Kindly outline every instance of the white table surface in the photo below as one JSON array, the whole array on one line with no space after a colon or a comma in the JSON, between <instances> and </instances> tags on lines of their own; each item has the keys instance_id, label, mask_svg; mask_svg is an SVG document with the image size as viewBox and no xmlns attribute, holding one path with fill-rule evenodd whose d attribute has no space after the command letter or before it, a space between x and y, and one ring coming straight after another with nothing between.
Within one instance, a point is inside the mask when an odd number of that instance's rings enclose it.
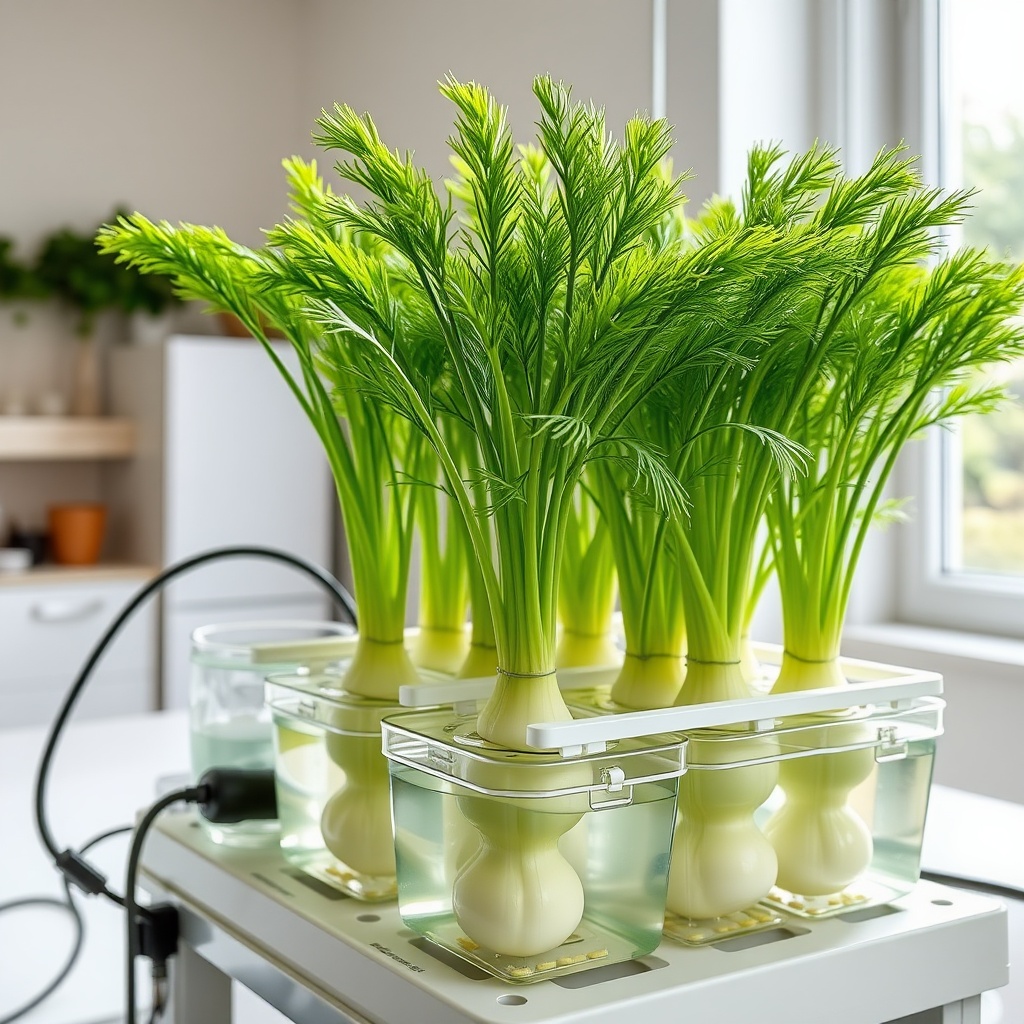
<instances>
[{"instance_id":1,"label":"white table surface","mask_svg":"<svg viewBox=\"0 0 1024 1024\"><path fill-rule=\"evenodd\" d=\"M50 826L60 848L76 848L105 829L131 823L138 810L153 803L159 779L188 772L187 716L183 710L71 723L58 750L49 781ZM1024 887L1024 806L935 786L924 850L925 867ZM46 730L35 727L0 732L0 902L30 895L62 895L62 886L34 830L33 783ZM102 898L79 896L87 927L84 950L68 979L46 1002L23 1018L24 1024L91 1024L122 1019L124 928L122 911ZM0 915L0 1020L44 986L65 959L73 935L70 919L59 911L34 908ZM1011 906L1011 986L986 1000L984 1024L1021 1024L1024 1013L1024 903ZM122 893L128 837L118 837L99 846L89 860L107 874L112 888Z\"/></svg>"}]
</instances>

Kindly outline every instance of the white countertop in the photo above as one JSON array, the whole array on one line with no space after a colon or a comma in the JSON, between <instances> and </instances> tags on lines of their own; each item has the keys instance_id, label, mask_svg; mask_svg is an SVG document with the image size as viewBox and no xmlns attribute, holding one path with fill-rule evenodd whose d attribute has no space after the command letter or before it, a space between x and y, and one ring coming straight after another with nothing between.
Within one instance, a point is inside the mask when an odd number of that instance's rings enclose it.
<instances>
[{"instance_id":1,"label":"white countertop","mask_svg":"<svg viewBox=\"0 0 1024 1024\"><path fill-rule=\"evenodd\" d=\"M153 803L159 779L182 775L188 771L187 713L176 711L72 723L58 749L48 785L50 827L60 848L76 847L108 828L131 823L137 811ZM947 788L934 787L924 854L926 867L1024 887L1024 807ZM0 819L4 824L0 858L0 902L31 895L61 895L59 874L50 864L34 829L33 798L35 774L46 730L36 727L0 732ZM68 979L46 1002L23 1018L24 1024L89 1024L120 1019L123 1008L123 912L104 899L78 897L87 922L84 951ZM69 917L58 911L35 908L0 915L0 1019L44 987L64 960L73 935ZM1024 979L1012 973L1011 987L988 999L985 1022L1012 1024L1024 1020L1024 992L1016 993ZM109 875L111 887L121 893L128 837L118 837L99 846L89 860ZM1015 965L1024 960L1024 903L1011 907L1011 960Z\"/></svg>"}]
</instances>

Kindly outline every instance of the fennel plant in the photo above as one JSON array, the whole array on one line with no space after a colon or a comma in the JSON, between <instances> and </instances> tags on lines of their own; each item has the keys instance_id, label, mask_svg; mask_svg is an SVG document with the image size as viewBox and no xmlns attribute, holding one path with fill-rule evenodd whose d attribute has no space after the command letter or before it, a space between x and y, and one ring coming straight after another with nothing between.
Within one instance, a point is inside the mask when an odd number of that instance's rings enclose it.
<instances>
[{"instance_id":1,"label":"fennel plant","mask_svg":"<svg viewBox=\"0 0 1024 1024\"><path fill-rule=\"evenodd\" d=\"M912 239L942 224L952 208L948 200L922 201L910 162L897 151L881 151L865 174L851 179L841 175L835 151L817 146L784 164L779 147L757 147L750 153L747 182L739 209L726 201L714 201L690 227L691 243L699 249L725 232L771 230L813 250L801 266L783 267L747 293L745 313L727 328L737 339L737 354L750 362L739 372L725 365L697 388L693 380L680 380L674 390L682 415L674 418L677 478L685 481L691 514L667 523L682 567L681 579L687 632L687 675L676 704L745 698L751 692L742 664L752 599L764 580L763 521L771 496L784 480L799 481L817 455L794 438L795 426L825 382L837 372L848 344L838 327L850 309L869 295L877 265L907 265L920 255ZM779 770L768 739L751 738L727 745L693 742L692 760L713 763L721 757L762 762L726 771L690 771L681 783L679 825L670 878L669 907L687 919L713 918L744 909L765 896L777 878L776 852L753 822L753 813L773 790Z\"/></svg>"},{"instance_id":2,"label":"fennel plant","mask_svg":"<svg viewBox=\"0 0 1024 1024\"><path fill-rule=\"evenodd\" d=\"M963 250L926 269L908 262L928 259L940 242L934 233L916 226L917 217L908 216L892 229L893 257L873 259L858 301L848 305L834 330L841 343L833 372L795 422L793 433L816 452L807 474L787 480L767 507L784 616L784 654L774 689L781 692L847 684L838 661L844 617L858 559L872 522L889 514L882 495L903 446L930 426L991 407L1001 397L997 388L973 386L977 371L995 362L1016 359L1024 352L1024 331L1018 318L1024 301L1024 271L989 260L979 251ZM875 767L871 748L802 759L781 764L779 781L787 799L765 826L779 862L778 885L792 893L815 896L839 893L869 866L874 848L869 828L848 802L849 794ZM902 212L939 208L946 225L962 218L969 197L918 190L901 203ZM871 727L853 722L816 730L815 741L824 747L870 741ZM874 253L888 213L883 210L873 232L866 232L861 243Z\"/></svg>"},{"instance_id":3,"label":"fennel plant","mask_svg":"<svg viewBox=\"0 0 1024 1024\"><path fill-rule=\"evenodd\" d=\"M442 393L408 374L379 331L357 325L357 316L369 321L374 296L362 265L349 267L350 278L320 290L306 288L303 258L288 250L288 224L273 239L286 250L279 272L303 292L306 312L323 330L375 354L362 386L423 430L441 461L453 499L465 518L491 612L498 657L499 682L477 721L481 736L507 746L522 747L526 723L568 717L554 678L558 575L574 491L586 463L604 458L634 464L656 503L676 514L681 504L679 489L659 454L623 429L629 409L662 380L722 358L700 323L719 314L722 295L740 274L758 275L768 243L754 233L727 235L700 249L659 251L646 242L646 234L682 201L677 184L659 172L670 142L665 123L632 119L619 145L608 137L601 111L571 102L567 88L540 77L534 85L540 105L539 144L517 157L503 111L481 87L446 81L441 90L458 108L452 147L459 160L455 194L466 199L460 226L423 172L382 144L370 119L342 106L320 120L319 144L351 154L338 172L377 197L365 206L325 196L328 214L351 231L378 237L407 262L407 287L418 290L445 345L454 385ZM436 409L463 422L476 437L480 463L472 480L464 479L435 421Z\"/></svg>"},{"instance_id":4,"label":"fennel plant","mask_svg":"<svg viewBox=\"0 0 1024 1024\"><path fill-rule=\"evenodd\" d=\"M915 258L916 248L907 246L907 235L940 225L950 210L947 199L925 204L912 197L918 184L909 162L897 151L882 151L865 174L852 180L841 175L834 150L816 147L783 165L779 147L760 147L752 150L741 209L725 201L714 202L691 227L698 250L723 232L773 230L813 248L813 255L800 268L786 268L749 294L744 320L729 329L741 335L738 352L752 361L742 373L725 365L695 391L693 380L683 380L676 392L680 408L688 413L673 420L678 434L676 472L687 484L690 514L669 523L681 561L688 648L687 682L678 698L683 704L745 696L749 691L739 670L753 589L760 582L755 561L761 550L758 534L771 495L781 480L799 479L815 456L793 437L797 422L823 382L835 372L845 344L837 326L850 307L870 290L875 265L881 261L906 262Z\"/></svg>"},{"instance_id":5,"label":"fennel plant","mask_svg":"<svg viewBox=\"0 0 1024 1024\"><path fill-rule=\"evenodd\" d=\"M1024 271L990 260L979 251L965 250L947 257L928 269L878 261L865 285L863 299L848 309L835 330L841 345L834 370L791 426L791 434L816 453L806 473L785 481L767 508L784 613L784 662L774 689L788 691L844 682L831 668L839 654L843 623L859 556L873 522L886 518L893 507L884 501L884 491L903 446L931 426L992 408L1003 394L998 387L975 387L976 372L996 362L1013 360L1024 353L1024 331L1018 318L1024 303ZM955 203L925 191L917 201L946 206L945 224L956 224L964 214L969 197L955 196ZM918 230L903 243L923 261L939 243L933 236Z\"/></svg>"},{"instance_id":6,"label":"fennel plant","mask_svg":"<svg viewBox=\"0 0 1024 1024\"><path fill-rule=\"evenodd\" d=\"M153 222L135 213L101 229L98 236L101 249L147 272L171 276L183 296L203 300L215 309L234 313L264 348L319 435L330 464L343 517L360 620L356 650L344 680L347 690L362 696L396 700L399 685L420 680L403 646L406 606L417 488L405 485L408 477L419 478L426 449L422 435L389 406L383 406L358 386L370 357L366 350L321 332L309 319L296 296L268 273L275 254L239 246L217 228ZM316 238L324 257L317 266L305 268L310 277L331 273L333 255L340 253L374 266L389 260L383 244L367 237L358 239L345 229L305 219L317 215L316 199L327 195L313 165L297 160L285 161L297 218L290 223L293 234ZM299 373L293 375L278 357L265 332L268 324L280 329L298 355ZM419 322L404 309L401 296L394 291L386 296L396 345L404 340L403 326ZM437 350L421 339L417 346L418 372L438 372Z\"/></svg>"}]
</instances>

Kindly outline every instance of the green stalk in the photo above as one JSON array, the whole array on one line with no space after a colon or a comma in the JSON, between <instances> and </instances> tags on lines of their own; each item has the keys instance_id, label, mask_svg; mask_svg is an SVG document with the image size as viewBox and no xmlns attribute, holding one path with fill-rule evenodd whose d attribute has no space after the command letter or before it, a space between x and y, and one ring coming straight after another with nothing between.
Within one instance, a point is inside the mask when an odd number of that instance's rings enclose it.
<instances>
[{"instance_id":1,"label":"green stalk","mask_svg":"<svg viewBox=\"0 0 1024 1024\"><path fill-rule=\"evenodd\" d=\"M994 361L1015 359L1023 344L1013 318L1020 299L1019 274L965 252L945 261L926 274L909 276L902 265L880 266L865 308L843 321L845 360L815 403L815 413L804 422L802 440L821 454L808 476L788 481L769 509L784 615L786 653L802 663L829 662L839 656L843 622L859 556L902 446L927 426L991 404L993 394L962 387L976 369ZM795 689L816 685L814 673L785 666L776 688Z\"/></svg>"},{"instance_id":2,"label":"green stalk","mask_svg":"<svg viewBox=\"0 0 1024 1024\"><path fill-rule=\"evenodd\" d=\"M558 590L558 606L561 632L555 660L559 668L617 665L621 662L621 655L615 645L612 629L616 594L615 563L608 526L585 486L580 488L570 504Z\"/></svg>"},{"instance_id":3,"label":"green stalk","mask_svg":"<svg viewBox=\"0 0 1024 1024\"><path fill-rule=\"evenodd\" d=\"M612 687L611 698L625 708L642 709L671 706L683 682L686 635L680 591L679 565L667 543L666 521L643 503L641 496L627 497L626 482L611 465L597 467L596 487L619 573L619 591L626 650L621 670Z\"/></svg>"},{"instance_id":4,"label":"green stalk","mask_svg":"<svg viewBox=\"0 0 1024 1024\"><path fill-rule=\"evenodd\" d=\"M461 519L450 506L437 458L430 451L430 457L424 461L424 480L418 502L418 534L420 542L420 584L418 632L412 646L412 659L417 666L449 674L459 673L469 651L470 637L467 620L470 591L469 568L470 548L469 539ZM455 435L454 424L442 424L453 450L458 451L459 440Z\"/></svg>"}]
</instances>

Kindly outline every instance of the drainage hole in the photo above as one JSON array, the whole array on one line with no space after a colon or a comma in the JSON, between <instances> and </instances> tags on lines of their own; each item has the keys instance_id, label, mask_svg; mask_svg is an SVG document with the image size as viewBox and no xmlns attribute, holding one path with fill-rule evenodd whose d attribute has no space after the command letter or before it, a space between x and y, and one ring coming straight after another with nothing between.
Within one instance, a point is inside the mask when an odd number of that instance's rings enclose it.
<instances>
[{"instance_id":1,"label":"drainage hole","mask_svg":"<svg viewBox=\"0 0 1024 1024\"><path fill-rule=\"evenodd\" d=\"M943 899L936 899L931 901L933 905L940 906L951 906L953 905L952 901L947 900Z\"/></svg>"},{"instance_id":2,"label":"drainage hole","mask_svg":"<svg viewBox=\"0 0 1024 1024\"><path fill-rule=\"evenodd\" d=\"M380 919L379 915L369 913L357 915L357 921L369 923L379 921Z\"/></svg>"},{"instance_id":3,"label":"drainage hole","mask_svg":"<svg viewBox=\"0 0 1024 1024\"><path fill-rule=\"evenodd\" d=\"M514 1006L525 1005L528 1001L526 997L515 994L505 994L498 997L496 1001L499 1005Z\"/></svg>"}]
</instances>

